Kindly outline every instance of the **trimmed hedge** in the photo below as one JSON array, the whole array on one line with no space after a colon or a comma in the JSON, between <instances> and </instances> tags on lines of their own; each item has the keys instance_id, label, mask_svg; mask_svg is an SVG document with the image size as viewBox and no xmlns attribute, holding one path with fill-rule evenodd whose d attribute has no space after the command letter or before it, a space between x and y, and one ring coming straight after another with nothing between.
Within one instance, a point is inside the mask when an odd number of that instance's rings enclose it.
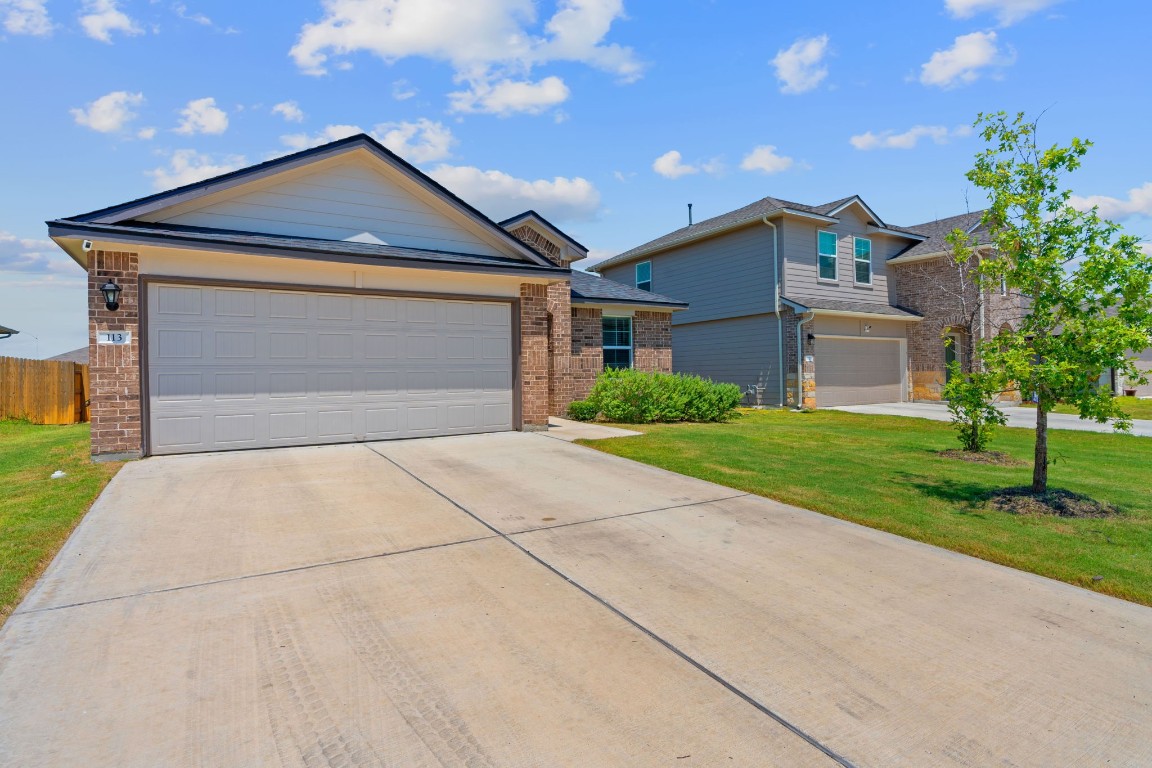
<instances>
[{"instance_id":1,"label":"trimmed hedge","mask_svg":"<svg viewBox=\"0 0 1152 768\"><path fill-rule=\"evenodd\" d=\"M567 413L569 418L574 420L586 422L594 420L599 412L598 406L586 400L579 400L569 404Z\"/></svg>"},{"instance_id":2,"label":"trimmed hedge","mask_svg":"<svg viewBox=\"0 0 1152 768\"><path fill-rule=\"evenodd\" d=\"M584 416L593 409L607 420L618 423L689 422L711 422L724 421L731 417L743 397L739 387L733 384L718 383L692 375L649 372L626 369L614 369L601 373L588 397L577 406L576 412ZM569 415L574 414L570 406Z\"/></svg>"}]
</instances>

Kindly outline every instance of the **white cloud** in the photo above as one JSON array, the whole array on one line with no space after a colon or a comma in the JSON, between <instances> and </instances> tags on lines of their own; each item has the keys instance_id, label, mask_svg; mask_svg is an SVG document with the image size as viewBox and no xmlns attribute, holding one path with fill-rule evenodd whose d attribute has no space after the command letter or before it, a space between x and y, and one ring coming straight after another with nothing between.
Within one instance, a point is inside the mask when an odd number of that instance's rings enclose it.
<instances>
[{"instance_id":1,"label":"white cloud","mask_svg":"<svg viewBox=\"0 0 1152 768\"><path fill-rule=\"evenodd\" d=\"M361 133L366 133L363 129L355 125L337 124L327 126L318 133L311 136L305 133L292 134L281 136L281 142L293 150L301 150L335 141Z\"/></svg>"},{"instance_id":2,"label":"white cloud","mask_svg":"<svg viewBox=\"0 0 1152 768\"><path fill-rule=\"evenodd\" d=\"M79 20L85 32L90 38L111 44L111 32L119 32L129 36L141 35L144 31L137 22L119 9L116 0L85 0L84 7L85 13L80 16Z\"/></svg>"},{"instance_id":3,"label":"white cloud","mask_svg":"<svg viewBox=\"0 0 1152 768\"><path fill-rule=\"evenodd\" d=\"M946 144L953 138L971 136L972 128L964 124L952 129L942 126L917 125L900 134L892 130L875 133L871 131L852 136L849 140L852 146L859 150L890 149L913 149L922 138L929 138L937 144Z\"/></svg>"},{"instance_id":4,"label":"white cloud","mask_svg":"<svg viewBox=\"0 0 1152 768\"><path fill-rule=\"evenodd\" d=\"M41 274L65 271L68 261L64 254L52 241L17 237L0 229L0 272L37 273Z\"/></svg>"},{"instance_id":5,"label":"white cloud","mask_svg":"<svg viewBox=\"0 0 1152 768\"><path fill-rule=\"evenodd\" d=\"M1100 195L1083 197L1079 196L1071 196L1069 203L1077 209L1086 210L1096 206L1099 210L1099 214L1104 218L1112 220L1121 220L1135 216L1152 217L1152 182L1148 182L1139 187L1129 190L1127 199L1123 199Z\"/></svg>"},{"instance_id":6,"label":"white cloud","mask_svg":"<svg viewBox=\"0 0 1152 768\"><path fill-rule=\"evenodd\" d=\"M816 88L829 72L822 64L828 48L829 39L826 34L817 37L799 38L788 48L779 51L772 62L776 70L776 75L781 84L781 92L787 94L800 94Z\"/></svg>"},{"instance_id":7,"label":"white cloud","mask_svg":"<svg viewBox=\"0 0 1152 768\"><path fill-rule=\"evenodd\" d=\"M486 171L470 166L440 165L429 172L430 176L496 221L532 208L555 222L593 219L600 206L600 194L592 183L582 177L529 180L517 178L503 172L492 170Z\"/></svg>"},{"instance_id":8,"label":"white cloud","mask_svg":"<svg viewBox=\"0 0 1152 768\"><path fill-rule=\"evenodd\" d=\"M137 133L137 138L144 140L150 140L154 138L157 132L156 127L147 127L140 129Z\"/></svg>"},{"instance_id":9,"label":"white cloud","mask_svg":"<svg viewBox=\"0 0 1152 768\"><path fill-rule=\"evenodd\" d=\"M675 179L687 175L695 174L700 172L700 168L690 164L683 163L681 153L676 150L670 150L659 157L653 162L652 167L655 172L668 179Z\"/></svg>"},{"instance_id":10,"label":"white cloud","mask_svg":"<svg viewBox=\"0 0 1152 768\"><path fill-rule=\"evenodd\" d=\"M299 123L303 121L305 116L303 112L296 101L292 100L275 104L272 109L272 113L281 115L286 121Z\"/></svg>"},{"instance_id":11,"label":"white cloud","mask_svg":"<svg viewBox=\"0 0 1152 768\"><path fill-rule=\"evenodd\" d=\"M215 98L207 97L190 101L181 112L183 118L179 126L174 130L178 133L189 135L198 133L209 134L222 134L227 128L229 123L227 113L215 106Z\"/></svg>"},{"instance_id":12,"label":"white cloud","mask_svg":"<svg viewBox=\"0 0 1152 768\"><path fill-rule=\"evenodd\" d=\"M7 33L20 35L43 36L49 36L53 29L53 25L45 7L47 0L0 0L0 8L4 15L3 27Z\"/></svg>"},{"instance_id":13,"label":"white cloud","mask_svg":"<svg viewBox=\"0 0 1152 768\"><path fill-rule=\"evenodd\" d=\"M441 123L422 118L414 122L399 122L378 124L373 129L371 135L395 153L412 163L417 164L446 159L451 153L451 147L456 141L450 129Z\"/></svg>"},{"instance_id":14,"label":"white cloud","mask_svg":"<svg viewBox=\"0 0 1152 768\"><path fill-rule=\"evenodd\" d=\"M999 23L1003 26L1007 26L1017 22L1037 12L1056 4L1062 0L946 0L945 4L949 12L956 18L966 19L978 14L988 12L995 13Z\"/></svg>"},{"instance_id":15,"label":"white cloud","mask_svg":"<svg viewBox=\"0 0 1152 768\"><path fill-rule=\"evenodd\" d=\"M1014 52L1010 49L1003 53L997 46L997 33L993 31L972 33L956 37L952 48L935 52L922 67L919 80L922 84L948 88L973 82L979 78L982 68L1009 66L1014 60Z\"/></svg>"},{"instance_id":16,"label":"white cloud","mask_svg":"<svg viewBox=\"0 0 1152 768\"><path fill-rule=\"evenodd\" d=\"M196 12L190 12L185 4L177 2L172 6L173 10L178 17L184 20L190 21L203 26L213 26L213 20L202 13Z\"/></svg>"},{"instance_id":17,"label":"white cloud","mask_svg":"<svg viewBox=\"0 0 1152 768\"><path fill-rule=\"evenodd\" d=\"M775 145L759 145L743 158L739 168L746 171L758 171L767 174L773 174L785 171L793 167L796 162L791 158L777 154Z\"/></svg>"},{"instance_id":18,"label":"white cloud","mask_svg":"<svg viewBox=\"0 0 1152 768\"><path fill-rule=\"evenodd\" d=\"M465 4L454 0L323 0L324 15L319 22L304 24L290 54L299 68L310 75L327 74L331 58L362 52L372 53L389 63L412 55L448 63L455 70L456 81L469 86L462 94L476 93L475 100L463 99L464 107L474 102L482 109L484 91L495 91L494 104L510 112L520 103L530 112L542 111L541 103L555 104L563 82L549 78L533 84L528 77L534 67L557 61L579 62L614 74L626 83L640 78L644 68L630 48L603 42L613 23L624 15L623 0L560 0L556 11L538 31L534 0L471 0ZM536 87L525 93L524 85Z\"/></svg>"},{"instance_id":19,"label":"white cloud","mask_svg":"<svg viewBox=\"0 0 1152 768\"><path fill-rule=\"evenodd\" d=\"M405 79L401 79L392 82L392 97L399 101L407 100L417 95L418 90Z\"/></svg>"},{"instance_id":20,"label":"white cloud","mask_svg":"<svg viewBox=\"0 0 1152 768\"><path fill-rule=\"evenodd\" d=\"M482 80L473 81L468 90L449 93L451 111L467 113L485 113L506 116L516 113L538 114L567 100L570 90L559 77L549 76L537 82L505 80L493 83Z\"/></svg>"},{"instance_id":21,"label":"white cloud","mask_svg":"<svg viewBox=\"0 0 1152 768\"><path fill-rule=\"evenodd\" d=\"M102 133L118 132L137 116L132 108L140 106L144 101L143 93L130 93L126 91L116 91L107 94L91 102L84 108L72 108L70 112L76 123Z\"/></svg>"},{"instance_id":22,"label":"white cloud","mask_svg":"<svg viewBox=\"0 0 1152 768\"><path fill-rule=\"evenodd\" d=\"M235 155L227 156L217 160L210 155L200 153L192 149L181 149L172 152L167 166L162 166L145 173L153 178L153 184L156 189L162 191L192 183L232 171L243 166L246 161L243 156Z\"/></svg>"}]
</instances>

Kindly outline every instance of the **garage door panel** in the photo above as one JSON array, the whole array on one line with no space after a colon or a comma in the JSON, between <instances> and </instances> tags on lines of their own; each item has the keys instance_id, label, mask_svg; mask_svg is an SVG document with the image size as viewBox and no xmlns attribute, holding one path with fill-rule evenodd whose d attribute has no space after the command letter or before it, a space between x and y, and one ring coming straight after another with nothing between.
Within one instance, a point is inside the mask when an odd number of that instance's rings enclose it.
<instances>
[{"instance_id":1,"label":"garage door panel","mask_svg":"<svg viewBox=\"0 0 1152 768\"><path fill-rule=\"evenodd\" d=\"M504 303L299 293L279 290L154 285L149 285L149 391L150 449L156 454L277 445L297 445L512 429L511 307Z\"/></svg>"},{"instance_id":2,"label":"garage door panel","mask_svg":"<svg viewBox=\"0 0 1152 768\"><path fill-rule=\"evenodd\" d=\"M902 401L903 397L901 351L899 340L866 339L862 340L817 338L816 396L818 407L828 407Z\"/></svg>"}]
</instances>

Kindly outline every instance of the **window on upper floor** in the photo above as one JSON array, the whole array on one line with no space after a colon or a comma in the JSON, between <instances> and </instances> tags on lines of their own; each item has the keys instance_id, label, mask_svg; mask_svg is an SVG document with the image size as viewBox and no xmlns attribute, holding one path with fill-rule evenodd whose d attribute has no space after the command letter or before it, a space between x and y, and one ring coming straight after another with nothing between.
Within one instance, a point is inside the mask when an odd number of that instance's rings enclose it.
<instances>
[{"instance_id":1,"label":"window on upper floor","mask_svg":"<svg viewBox=\"0 0 1152 768\"><path fill-rule=\"evenodd\" d=\"M861 285L872 285L872 259L871 242L869 239L856 237L854 240L854 253L855 283Z\"/></svg>"},{"instance_id":2,"label":"window on upper floor","mask_svg":"<svg viewBox=\"0 0 1152 768\"><path fill-rule=\"evenodd\" d=\"M635 270L635 288L642 290L652 292L652 273L651 262L641 262L636 265Z\"/></svg>"},{"instance_id":3,"label":"window on upper floor","mask_svg":"<svg viewBox=\"0 0 1152 768\"><path fill-rule=\"evenodd\" d=\"M818 275L820 280L837 281L838 264L837 253L838 242L836 234L832 232L818 231Z\"/></svg>"},{"instance_id":4,"label":"window on upper floor","mask_svg":"<svg viewBox=\"0 0 1152 768\"><path fill-rule=\"evenodd\" d=\"M621 317L603 316L602 321L602 336L603 366L605 370L620 368L631 368L633 356L632 335L632 317Z\"/></svg>"}]
</instances>

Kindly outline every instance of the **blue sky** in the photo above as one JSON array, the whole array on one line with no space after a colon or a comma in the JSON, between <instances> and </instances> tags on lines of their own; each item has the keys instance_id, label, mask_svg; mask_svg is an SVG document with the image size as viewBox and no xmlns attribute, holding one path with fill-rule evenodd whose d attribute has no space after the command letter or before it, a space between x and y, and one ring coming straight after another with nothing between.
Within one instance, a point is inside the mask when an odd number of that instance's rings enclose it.
<instances>
[{"instance_id":1,"label":"blue sky","mask_svg":"<svg viewBox=\"0 0 1152 768\"><path fill-rule=\"evenodd\" d=\"M89 211L365 129L496 219L533 206L604 258L686 224L687 202L701 221L769 195L815 204L859 193L888 223L912 224L981 207L983 200L963 178L981 144L968 127L979 111L1042 111L1041 141L1066 143L1073 135L1096 141L1083 169L1071 179L1076 192L1140 236L1152 238L1152 172L1146 138L1151 120L1146 42L1152 7L1140 0L926 0L804 3L668 0L282 0L274 5L200 0L0 0L0 147L0 287L0 322L24 333L0 343L2 355L47 356L84 345L87 337L83 273L47 239L43 220Z\"/></svg>"}]
</instances>

